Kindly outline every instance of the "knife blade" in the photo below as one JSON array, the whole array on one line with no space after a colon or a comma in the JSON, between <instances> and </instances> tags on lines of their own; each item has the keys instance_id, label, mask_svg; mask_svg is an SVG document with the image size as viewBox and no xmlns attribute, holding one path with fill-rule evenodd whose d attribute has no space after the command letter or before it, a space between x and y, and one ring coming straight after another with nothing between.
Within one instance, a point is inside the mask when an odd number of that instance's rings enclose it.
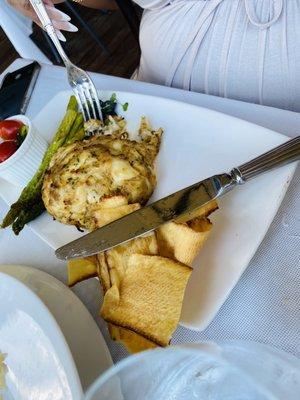
<instances>
[{"instance_id":1,"label":"knife blade","mask_svg":"<svg viewBox=\"0 0 300 400\"><path fill-rule=\"evenodd\" d=\"M104 226L56 250L56 256L60 259L69 259L85 257L99 253L131 240L154 230L163 224L169 221L183 216L187 217L205 204L219 197L231 189L237 183L231 175L227 174L220 174L204 180L170 195Z\"/></svg>"},{"instance_id":2,"label":"knife blade","mask_svg":"<svg viewBox=\"0 0 300 400\"><path fill-rule=\"evenodd\" d=\"M156 229L163 224L171 220L185 217L187 221L198 208L228 192L236 186L239 185L264 173L296 161L300 160L300 136L286 142L238 167L232 169L229 174L222 174L216 175L181 190L123 217L76 240L56 250L56 256L61 259L68 259L85 257L99 253L129 241L134 238L150 232Z\"/></svg>"}]
</instances>

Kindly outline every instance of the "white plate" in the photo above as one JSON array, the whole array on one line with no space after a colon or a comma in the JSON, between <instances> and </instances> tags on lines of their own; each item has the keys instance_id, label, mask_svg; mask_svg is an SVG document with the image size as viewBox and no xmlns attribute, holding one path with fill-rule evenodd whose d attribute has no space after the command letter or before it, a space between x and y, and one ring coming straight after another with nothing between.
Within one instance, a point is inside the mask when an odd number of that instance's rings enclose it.
<instances>
[{"instance_id":1,"label":"white plate","mask_svg":"<svg viewBox=\"0 0 300 400\"><path fill-rule=\"evenodd\" d=\"M136 129L141 115L147 115L154 127L162 126L165 132L158 160L158 184L152 200L158 199L173 192L219 172L224 172L262 153L287 140L285 136L247 122L214 111L167 99L121 92L117 92L117 97L120 103L129 102L128 112L118 111L129 120L129 129ZM193 273L186 292L181 320L181 324L191 329L202 330L206 328L226 299L250 261L266 233L279 207L295 170L295 165L289 165L259 178L236 190L219 201L220 211L216 212L212 218L215 225L207 244L194 265L195 269ZM45 214L31 224L31 228L52 247L56 248L80 236L75 228L61 225ZM51 138L64 113L70 92L60 92L35 118L34 123L47 139ZM0 185L0 192L8 204L18 197L18 189L2 181ZM103 92L101 98L108 98L111 93Z\"/></svg>"},{"instance_id":2,"label":"white plate","mask_svg":"<svg viewBox=\"0 0 300 400\"><path fill-rule=\"evenodd\" d=\"M80 400L82 396L82 389L76 368L69 349L64 337L55 320L43 302L26 286L16 279L0 272L0 351L7 355L5 362L8 368L6 379L7 388L5 396L9 399L28 400L37 400L50 398L54 400Z\"/></svg>"},{"instance_id":3,"label":"white plate","mask_svg":"<svg viewBox=\"0 0 300 400\"><path fill-rule=\"evenodd\" d=\"M39 297L52 314L60 328L67 342L74 360L84 390L90 386L99 375L110 367L113 363L109 351L102 335L97 325L92 317L85 307L75 294L61 282L47 273L30 267L11 265L1 265L0 271L16 278L24 284ZM1 349L1 332L0 334L0 351Z\"/></svg>"}]
</instances>

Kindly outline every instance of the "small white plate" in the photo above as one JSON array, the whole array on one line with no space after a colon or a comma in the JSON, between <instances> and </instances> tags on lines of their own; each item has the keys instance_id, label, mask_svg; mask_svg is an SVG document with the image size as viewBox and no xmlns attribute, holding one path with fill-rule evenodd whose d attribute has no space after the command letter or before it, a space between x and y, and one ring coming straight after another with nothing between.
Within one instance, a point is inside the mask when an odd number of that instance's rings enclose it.
<instances>
[{"instance_id":1,"label":"small white plate","mask_svg":"<svg viewBox=\"0 0 300 400\"><path fill-rule=\"evenodd\" d=\"M12 399L25 400L37 400L49 398L56 400L80 400L82 393L79 377L69 349L64 337L55 320L43 302L25 285L16 279L0 272L0 348L2 353L7 354L5 361L8 369L6 376L7 391Z\"/></svg>"},{"instance_id":2,"label":"small white plate","mask_svg":"<svg viewBox=\"0 0 300 400\"><path fill-rule=\"evenodd\" d=\"M68 345L74 360L84 390L88 388L100 374L107 370L113 363L109 351L102 335L96 323L88 311L75 294L60 281L48 274L35 268L13 265L0 265L0 273L4 273L18 279L30 289L44 304L54 317ZM0 350L3 352L1 344L1 329L0 332ZM34 315L37 321L39 321L39 315Z\"/></svg>"},{"instance_id":3,"label":"small white plate","mask_svg":"<svg viewBox=\"0 0 300 400\"><path fill-rule=\"evenodd\" d=\"M128 112L123 112L120 106L118 112L124 115L129 122L129 130L136 129L141 115L146 115L154 127L163 127L165 132L158 160L158 184L152 200L158 199L214 174L228 171L232 168L288 140L285 136L236 118L203 108L167 99L117 91L117 97L120 103L129 102ZM182 313L181 324L191 329L204 330L214 317L243 273L266 233L280 205L295 170L296 165L289 165L260 177L230 193L219 201L220 210L213 215L214 228L203 250L194 265L195 268L187 288ZM75 228L55 222L49 215L45 214L29 225L39 236L55 249L81 235ZM60 92L35 118L34 123L47 140L52 137L64 113L71 92ZM9 204L17 198L19 193L18 189L2 181L0 185L0 192L5 201ZM112 92L100 92L103 99L109 98Z\"/></svg>"}]
</instances>

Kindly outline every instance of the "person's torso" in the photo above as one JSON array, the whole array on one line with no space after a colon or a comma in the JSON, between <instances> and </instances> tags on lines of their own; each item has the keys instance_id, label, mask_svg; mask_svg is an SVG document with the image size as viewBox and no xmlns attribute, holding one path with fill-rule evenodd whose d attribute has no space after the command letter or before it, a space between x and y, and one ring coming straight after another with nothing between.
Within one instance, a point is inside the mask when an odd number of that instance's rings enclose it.
<instances>
[{"instance_id":1,"label":"person's torso","mask_svg":"<svg viewBox=\"0 0 300 400\"><path fill-rule=\"evenodd\" d=\"M142 19L140 37L142 52L139 79L200 92L300 111L300 0L174 0L170 2L163 0L138 0L146 5L150 4L150 9L146 10Z\"/></svg>"}]
</instances>

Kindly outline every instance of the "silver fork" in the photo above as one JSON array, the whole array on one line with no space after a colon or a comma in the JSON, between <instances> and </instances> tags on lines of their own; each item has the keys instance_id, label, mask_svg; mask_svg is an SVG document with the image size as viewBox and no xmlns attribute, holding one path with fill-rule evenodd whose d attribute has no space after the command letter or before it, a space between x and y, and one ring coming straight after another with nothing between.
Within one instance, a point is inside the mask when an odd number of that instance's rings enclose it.
<instances>
[{"instance_id":1,"label":"silver fork","mask_svg":"<svg viewBox=\"0 0 300 400\"><path fill-rule=\"evenodd\" d=\"M36 13L41 23L43 28L47 33L51 39L62 59L67 69L68 79L70 85L77 99L80 108L83 114L85 121L92 119L98 119L103 120L100 103L96 89L90 77L86 72L75 65L70 61L61 45L54 28L45 8L42 0L29 0Z\"/></svg>"}]
</instances>

